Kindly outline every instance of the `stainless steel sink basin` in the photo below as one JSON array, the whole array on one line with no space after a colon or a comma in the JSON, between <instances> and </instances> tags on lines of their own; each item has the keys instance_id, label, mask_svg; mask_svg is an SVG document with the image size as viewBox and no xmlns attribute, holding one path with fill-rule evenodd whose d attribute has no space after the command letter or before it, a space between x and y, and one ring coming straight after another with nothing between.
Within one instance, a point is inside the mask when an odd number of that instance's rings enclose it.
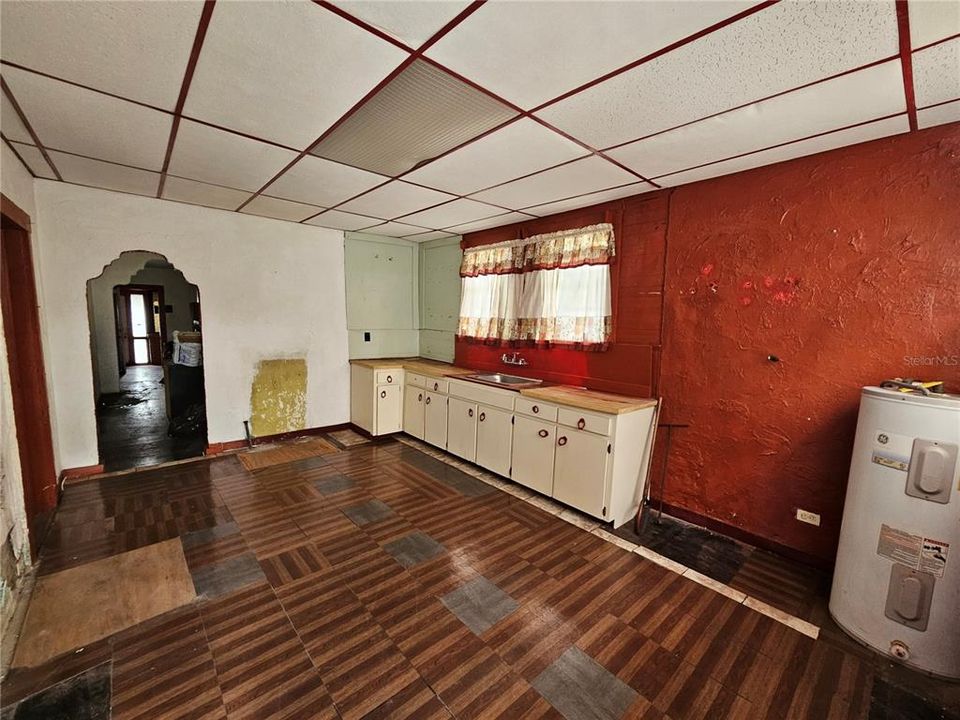
<instances>
[{"instance_id":1,"label":"stainless steel sink basin","mask_svg":"<svg viewBox=\"0 0 960 720\"><path fill-rule=\"evenodd\" d=\"M477 374L462 376L462 379L469 380L489 385L515 389L533 387L541 384L542 380L523 377L500 373Z\"/></svg>"}]
</instances>

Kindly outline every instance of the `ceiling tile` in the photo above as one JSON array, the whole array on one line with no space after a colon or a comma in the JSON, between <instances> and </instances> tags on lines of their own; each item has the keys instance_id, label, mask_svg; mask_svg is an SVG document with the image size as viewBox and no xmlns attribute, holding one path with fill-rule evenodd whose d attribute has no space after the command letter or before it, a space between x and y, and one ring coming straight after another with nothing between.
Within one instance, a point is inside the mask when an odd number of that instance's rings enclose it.
<instances>
[{"instance_id":1,"label":"ceiling tile","mask_svg":"<svg viewBox=\"0 0 960 720\"><path fill-rule=\"evenodd\" d=\"M443 239L457 237L454 234L442 231L431 231L427 232L404 236L404 239L420 243Z\"/></svg>"},{"instance_id":2,"label":"ceiling tile","mask_svg":"<svg viewBox=\"0 0 960 720\"><path fill-rule=\"evenodd\" d=\"M391 71L407 56L403 51L333 13L308 2L218 2L205 40L185 106L185 114L296 148L306 148Z\"/></svg>"},{"instance_id":3,"label":"ceiling tile","mask_svg":"<svg viewBox=\"0 0 960 720\"><path fill-rule=\"evenodd\" d=\"M917 48L953 35L960 34L960 3L948 0L910 0L908 4L911 41L911 47Z\"/></svg>"},{"instance_id":4,"label":"ceiling tile","mask_svg":"<svg viewBox=\"0 0 960 720\"><path fill-rule=\"evenodd\" d=\"M909 124L905 114L903 115L783 146L664 177L657 180L661 185L671 187L719 176L738 172L842 147L909 131Z\"/></svg>"},{"instance_id":5,"label":"ceiling tile","mask_svg":"<svg viewBox=\"0 0 960 720\"><path fill-rule=\"evenodd\" d=\"M960 121L960 99L946 104L926 109L919 110L917 113L918 125L921 128L926 128L948 123Z\"/></svg>"},{"instance_id":6,"label":"ceiling tile","mask_svg":"<svg viewBox=\"0 0 960 720\"><path fill-rule=\"evenodd\" d=\"M390 176L397 176L501 124L516 115L513 110L423 60L417 60L391 81L312 150L313 154Z\"/></svg>"},{"instance_id":7,"label":"ceiling tile","mask_svg":"<svg viewBox=\"0 0 960 720\"><path fill-rule=\"evenodd\" d=\"M172 121L171 115L4 65L2 72L16 99L42 144L47 147L147 169L160 170L163 164Z\"/></svg>"},{"instance_id":8,"label":"ceiling tile","mask_svg":"<svg viewBox=\"0 0 960 720\"><path fill-rule=\"evenodd\" d=\"M186 203L234 211L250 197L250 192L243 191L177 177L168 175L164 183L163 198Z\"/></svg>"},{"instance_id":9,"label":"ceiling tile","mask_svg":"<svg viewBox=\"0 0 960 720\"><path fill-rule=\"evenodd\" d=\"M462 195L466 195L587 154L582 147L529 118L522 118L482 138L409 174L406 179L428 186Z\"/></svg>"},{"instance_id":10,"label":"ceiling tile","mask_svg":"<svg viewBox=\"0 0 960 720\"><path fill-rule=\"evenodd\" d=\"M580 194L599 190L636 181L636 177L602 158L596 156L592 156L475 194L472 198L511 208L516 209L561 199Z\"/></svg>"},{"instance_id":11,"label":"ceiling tile","mask_svg":"<svg viewBox=\"0 0 960 720\"><path fill-rule=\"evenodd\" d=\"M155 197L159 186L160 174L115 164L54 151L49 151L52 159L65 182L148 196Z\"/></svg>"},{"instance_id":12,"label":"ceiling tile","mask_svg":"<svg viewBox=\"0 0 960 720\"><path fill-rule=\"evenodd\" d=\"M17 0L2 3L2 58L45 73L172 111L176 103L198 25L203 3L196 0L185 2L32 2Z\"/></svg>"},{"instance_id":13,"label":"ceiling tile","mask_svg":"<svg viewBox=\"0 0 960 720\"><path fill-rule=\"evenodd\" d=\"M427 1L409 0L400 3L395 0L345 0L334 3L355 17L360 19L413 48L418 48L470 4L464 1L452 2L434 0Z\"/></svg>"},{"instance_id":14,"label":"ceiling tile","mask_svg":"<svg viewBox=\"0 0 960 720\"><path fill-rule=\"evenodd\" d=\"M33 144L33 139L10 100L5 93L0 92L0 129L5 137L11 141Z\"/></svg>"},{"instance_id":15,"label":"ceiling tile","mask_svg":"<svg viewBox=\"0 0 960 720\"><path fill-rule=\"evenodd\" d=\"M261 195L252 199L240 212L278 219L299 222L307 218L322 212L324 208L294 202L282 199Z\"/></svg>"},{"instance_id":16,"label":"ceiling tile","mask_svg":"<svg viewBox=\"0 0 960 720\"><path fill-rule=\"evenodd\" d=\"M355 168L309 155L306 155L266 189L270 195L311 204L315 204L328 207L337 204L378 185L386 182L388 178Z\"/></svg>"},{"instance_id":17,"label":"ceiling tile","mask_svg":"<svg viewBox=\"0 0 960 720\"><path fill-rule=\"evenodd\" d=\"M35 177L47 179L57 179L48 163L39 149L34 145L14 142L12 144L16 151L28 166Z\"/></svg>"},{"instance_id":18,"label":"ceiling tile","mask_svg":"<svg viewBox=\"0 0 960 720\"><path fill-rule=\"evenodd\" d=\"M960 38L912 54L912 63L917 108L960 98Z\"/></svg>"},{"instance_id":19,"label":"ceiling tile","mask_svg":"<svg viewBox=\"0 0 960 720\"><path fill-rule=\"evenodd\" d=\"M906 111L900 60L889 62L738 109L608 151L611 156L647 177L653 178L733 156L862 122Z\"/></svg>"},{"instance_id":20,"label":"ceiling tile","mask_svg":"<svg viewBox=\"0 0 960 720\"><path fill-rule=\"evenodd\" d=\"M449 232L455 232L460 235L496 227L500 227L528 220L536 219L527 214L518 212L509 212L500 215L469 223L463 224L449 228Z\"/></svg>"},{"instance_id":21,"label":"ceiling tile","mask_svg":"<svg viewBox=\"0 0 960 720\"><path fill-rule=\"evenodd\" d=\"M770 7L538 112L549 122L596 147L605 148L661 131L898 54L897 24L894 3L868 2L785 2Z\"/></svg>"},{"instance_id":22,"label":"ceiling tile","mask_svg":"<svg viewBox=\"0 0 960 720\"><path fill-rule=\"evenodd\" d=\"M443 228L504 213L502 208L466 199L458 199L448 203L402 217L403 221L434 228Z\"/></svg>"},{"instance_id":23,"label":"ceiling tile","mask_svg":"<svg viewBox=\"0 0 960 720\"><path fill-rule=\"evenodd\" d=\"M749 6L751 2L700 2L667 1L663 2L551 2L548 12L539 2L507 2L487 3L472 14L428 51L427 55L522 107L529 109L732 15Z\"/></svg>"},{"instance_id":24,"label":"ceiling tile","mask_svg":"<svg viewBox=\"0 0 960 720\"><path fill-rule=\"evenodd\" d=\"M451 195L420 187L399 181L393 181L345 204L338 209L377 217L394 218L454 199Z\"/></svg>"},{"instance_id":25,"label":"ceiling tile","mask_svg":"<svg viewBox=\"0 0 960 720\"><path fill-rule=\"evenodd\" d=\"M259 189L296 157L296 153L184 119L180 122L168 172L176 175L215 184L253 192Z\"/></svg>"},{"instance_id":26,"label":"ceiling tile","mask_svg":"<svg viewBox=\"0 0 960 720\"><path fill-rule=\"evenodd\" d=\"M656 189L652 184L643 181L608 190L592 193L550 203L525 208L523 212L541 217L585 207L652 191Z\"/></svg>"},{"instance_id":27,"label":"ceiling tile","mask_svg":"<svg viewBox=\"0 0 960 720\"><path fill-rule=\"evenodd\" d=\"M398 238L424 231L424 228L422 228L397 222L389 222L380 225L363 229L363 233L367 234L384 236Z\"/></svg>"},{"instance_id":28,"label":"ceiling tile","mask_svg":"<svg viewBox=\"0 0 960 720\"><path fill-rule=\"evenodd\" d=\"M336 210L329 210L324 212L316 217L306 221L307 224L348 231L354 231L369 227L384 222L380 219Z\"/></svg>"}]
</instances>

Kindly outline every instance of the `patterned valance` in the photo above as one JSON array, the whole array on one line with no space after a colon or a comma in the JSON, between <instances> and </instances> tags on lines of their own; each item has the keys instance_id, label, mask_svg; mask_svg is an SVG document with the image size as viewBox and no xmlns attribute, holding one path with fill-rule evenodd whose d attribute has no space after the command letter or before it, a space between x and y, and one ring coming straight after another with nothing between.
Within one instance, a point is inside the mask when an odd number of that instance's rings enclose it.
<instances>
[{"instance_id":1,"label":"patterned valance","mask_svg":"<svg viewBox=\"0 0 960 720\"><path fill-rule=\"evenodd\" d=\"M576 229L534 236L529 238L465 249L460 271L461 277L474 277L482 275L520 273L529 271L578 267L584 265L608 264L615 253L613 224L604 223Z\"/></svg>"}]
</instances>

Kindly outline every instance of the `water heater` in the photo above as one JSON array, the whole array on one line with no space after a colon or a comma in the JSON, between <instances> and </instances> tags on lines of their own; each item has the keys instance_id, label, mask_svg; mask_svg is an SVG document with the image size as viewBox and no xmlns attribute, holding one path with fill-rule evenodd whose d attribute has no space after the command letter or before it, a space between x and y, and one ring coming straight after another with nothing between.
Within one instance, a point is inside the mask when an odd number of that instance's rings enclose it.
<instances>
[{"instance_id":1,"label":"water heater","mask_svg":"<svg viewBox=\"0 0 960 720\"><path fill-rule=\"evenodd\" d=\"M866 386L862 394L829 607L832 617L846 632L867 645L921 671L948 678L960 678L960 414L960 395L926 394Z\"/></svg>"}]
</instances>

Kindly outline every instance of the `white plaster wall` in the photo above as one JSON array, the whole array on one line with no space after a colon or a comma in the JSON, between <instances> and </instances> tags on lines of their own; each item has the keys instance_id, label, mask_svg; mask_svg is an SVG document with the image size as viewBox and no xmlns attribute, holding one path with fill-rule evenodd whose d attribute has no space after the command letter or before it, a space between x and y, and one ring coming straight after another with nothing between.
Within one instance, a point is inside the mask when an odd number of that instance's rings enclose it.
<instances>
[{"instance_id":1,"label":"white plaster wall","mask_svg":"<svg viewBox=\"0 0 960 720\"><path fill-rule=\"evenodd\" d=\"M210 443L240 439L243 435L242 421L249 417L251 384L258 361L269 358L306 357L308 369L307 426L316 428L349 420L349 381L345 301L343 234L338 231L38 179L34 188L38 212L37 261L43 286L41 321L45 324L45 351L51 377L50 389L55 409L55 444L58 450L58 469L92 465L98 463L85 283L126 250L143 250L161 253L199 287L203 308L208 430Z\"/></svg>"}]
</instances>

